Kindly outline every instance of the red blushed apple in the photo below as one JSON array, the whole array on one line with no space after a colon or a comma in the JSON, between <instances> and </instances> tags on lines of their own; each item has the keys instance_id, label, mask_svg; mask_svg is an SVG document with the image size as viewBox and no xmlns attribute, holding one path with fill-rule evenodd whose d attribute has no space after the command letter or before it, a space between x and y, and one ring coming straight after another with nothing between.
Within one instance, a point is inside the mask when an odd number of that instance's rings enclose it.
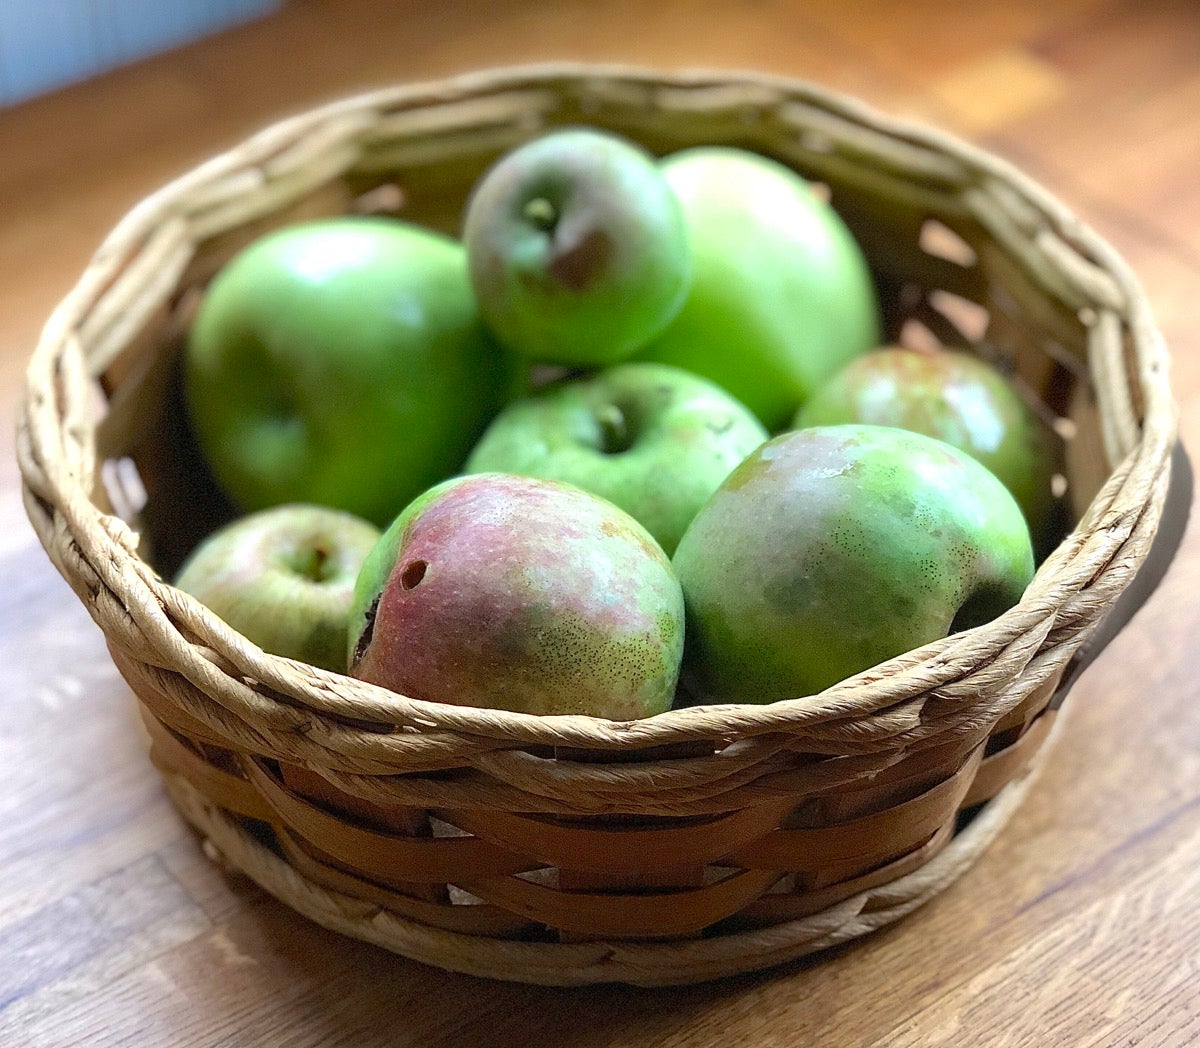
<instances>
[{"instance_id":1,"label":"red blushed apple","mask_svg":"<svg viewBox=\"0 0 1200 1048\"><path fill-rule=\"evenodd\" d=\"M683 595L664 553L642 526L614 505L573 486L504 474L484 473L446 481L419 498L399 516L368 557L360 574L351 619L350 674L413 698L538 714L582 714L625 721L665 711L673 700L683 646Z\"/></svg>"}]
</instances>

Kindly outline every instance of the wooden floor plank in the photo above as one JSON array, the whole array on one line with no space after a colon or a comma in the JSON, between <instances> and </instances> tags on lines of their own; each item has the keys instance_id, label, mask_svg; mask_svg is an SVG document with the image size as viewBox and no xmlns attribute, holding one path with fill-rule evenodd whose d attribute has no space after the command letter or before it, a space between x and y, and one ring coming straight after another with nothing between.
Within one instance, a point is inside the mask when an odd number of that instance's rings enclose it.
<instances>
[{"instance_id":1,"label":"wooden floor plank","mask_svg":"<svg viewBox=\"0 0 1200 1048\"><path fill-rule=\"evenodd\" d=\"M1183 234L1200 224L1200 136L1196 129L1196 114L1200 109L1200 7L1188 0L1150 0L1106 6L1066 36L1052 36L1031 44L1028 50L1070 80L1071 91L1060 100L1009 124L995 143L1003 147L1008 141L1042 157L1092 196L1118 207L1136 208L1142 223L1194 262L1200 262L1200 250L1194 237Z\"/></svg>"},{"instance_id":2,"label":"wooden floor plank","mask_svg":"<svg viewBox=\"0 0 1200 1048\"><path fill-rule=\"evenodd\" d=\"M941 1048L965 1043L1107 1045L1140 1042L1144 1037L1168 1034L1172 1044L1188 1044L1200 1033L1200 1018L1188 993L1200 971L1200 963L1187 949L1200 935L1200 912L1194 903L1200 888L1200 870L1194 860L1200 852L1200 793L1167 824L1169 848L1148 849L1153 865L1138 862L1122 873L1121 882L1075 912L1070 922L1058 922L1023 940L1016 949L939 999L910 1020L879 1038L880 1048ZM1123 987L1123 973L1133 969L1145 976L1145 988L1136 995Z\"/></svg>"}]
</instances>

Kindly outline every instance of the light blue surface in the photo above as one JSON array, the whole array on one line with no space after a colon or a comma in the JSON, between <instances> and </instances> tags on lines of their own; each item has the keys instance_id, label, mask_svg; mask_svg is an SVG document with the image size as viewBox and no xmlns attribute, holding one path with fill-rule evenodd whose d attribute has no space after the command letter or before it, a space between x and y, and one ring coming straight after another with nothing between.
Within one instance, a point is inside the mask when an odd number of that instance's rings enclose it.
<instances>
[{"instance_id":1,"label":"light blue surface","mask_svg":"<svg viewBox=\"0 0 1200 1048\"><path fill-rule=\"evenodd\" d=\"M36 95L268 13L279 5L280 0L0 0L0 106L11 104Z\"/></svg>"}]
</instances>

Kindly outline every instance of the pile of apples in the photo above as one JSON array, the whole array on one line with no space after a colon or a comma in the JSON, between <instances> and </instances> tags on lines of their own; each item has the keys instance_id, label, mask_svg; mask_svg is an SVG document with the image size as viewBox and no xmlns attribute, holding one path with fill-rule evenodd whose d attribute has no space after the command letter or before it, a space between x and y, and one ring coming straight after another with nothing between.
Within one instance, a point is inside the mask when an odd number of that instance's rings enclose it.
<instances>
[{"instance_id":1,"label":"pile of apples","mask_svg":"<svg viewBox=\"0 0 1200 1048\"><path fill-rule=\"evenodd\" d=\"M635 719L696 702L764 702L812 694L906 650L991 619L1018 601L1034 573L1034 540L1049 527L1052 459L1040 425L1002 374L967 352L884 347L872 274L848 226L801 176L768 158L730 147L696 147L659 160L626 139L588 127L551 131L505 154L481 178L468 201L460 240L391 217L344 217L288 227L261 238L227 263L207 290L189 336L184 371L189 420L212 473L244 514L200 543L175 581L261 648L428 700L527 712Z\"/></svg>"}]
</instances>

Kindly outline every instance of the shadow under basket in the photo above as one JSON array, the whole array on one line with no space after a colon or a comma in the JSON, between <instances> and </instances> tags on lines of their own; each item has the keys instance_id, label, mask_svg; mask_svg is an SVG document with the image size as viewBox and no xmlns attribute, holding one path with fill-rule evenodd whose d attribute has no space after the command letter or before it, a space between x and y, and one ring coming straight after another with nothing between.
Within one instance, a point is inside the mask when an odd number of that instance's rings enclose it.
<instances>
[{"instance_id":1,"label":"shadow under basket","mask_svg":"<svg viewBox=\"0 0 1200 1048\"><path fill-rule=\"evenodd\" d=\"M1004 162L941 133L899 121L811 84L747 74L670 74L623 68L565 65L504 69L357 96L277 123L147 198L118 225L49 322L30 366L19 448L28 513L49 555L104 632L114 661L138 698L154 760L176 805L224 862L317 923L430 964L489 977L549 984L694 982L772 965L860 936L903 917L958 878L1012 816L1061 723L1060 703L1111 611L1124 600L1127 614L1172 487L1176 424L1165 351L1142 292L1122 259L1053 197ZM391 213L456 235L468 190L499 153L550 127L584 123L618 131L660 154L698 144L730 144L772 156L821 186L860 241L874 272L889 341L966 346L1006 371L1033 406L1062 457L1055 487L1062 529L1022 602L997 620L906 654L815 696L772 704L682 708L642 722L523 715L426 703L262 652L164 580L196 541L231 514L199 461L179 408L180 341L206 282L237 250L268 230L301 220L350 212Z\"/></svg>"}]
</instances>

